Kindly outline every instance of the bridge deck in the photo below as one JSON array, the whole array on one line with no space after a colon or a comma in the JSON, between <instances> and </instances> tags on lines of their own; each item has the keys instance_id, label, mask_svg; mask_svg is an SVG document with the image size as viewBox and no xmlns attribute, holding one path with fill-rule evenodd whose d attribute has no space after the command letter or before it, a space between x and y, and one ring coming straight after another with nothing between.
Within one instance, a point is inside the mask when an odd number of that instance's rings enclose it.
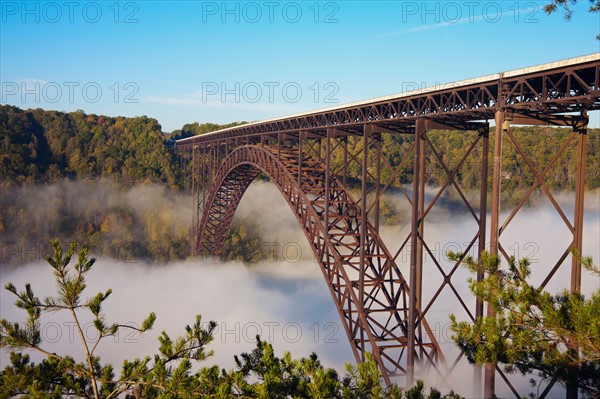
<instances>
[{"instance_id":1,"label":"bridge deck","mask_svg":"<svg viewBox=\"0 0 600 399\"><path fill-rule=\"evenodd\" d=\"M492 119L499 108L538 119L553 114L600 109L600 52L588 55L436 86L292 115L250 123L180 140L178 146L206 143L239 137L280 133L317 132L329 128L334 128L347 133L361 133L365 124L373 124L403 133L413 133L415 120L423 117L453 124L459 124L471 121Z\"/></svg>"}]
</instances>

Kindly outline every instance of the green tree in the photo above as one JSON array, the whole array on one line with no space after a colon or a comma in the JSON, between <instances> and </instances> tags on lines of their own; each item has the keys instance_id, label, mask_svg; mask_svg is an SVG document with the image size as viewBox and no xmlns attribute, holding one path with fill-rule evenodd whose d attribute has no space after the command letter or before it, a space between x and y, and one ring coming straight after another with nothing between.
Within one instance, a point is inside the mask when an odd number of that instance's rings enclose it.
<instances>
[{"instance_id":1,"label":"green tree","mask_svg":"<svg viewBox=\"0 0 600 399\"><path fill-rule=\"evenodd\" d=\"M544 10L547 14L551 14L555 12L559 9L562 9L564 12L564 16L565 20L570 21L573 15L573 11L570 6L576 4L578 0L552 0L550 3L544 6ZM593 13L600 12L600 0L588 0L590 4L589 11ZM595 37L600 41L600 33Z\"/></svg>"},{"instance_id":2,"label":"green tree","mask_svg":"<svg viewBox=\"0 0 600 399\"><path fill-rule=\"evenodd\" d=\"M551 294L542 287L533 286L528 281L531 271L529 262L525 259L518 262L512 257L506 269L500 268L499 258L483 252L481 266L470 257L464 262L473 274L483 268L487 277L478 283L474 278L469 280L470 288L476 297L488 303L496 311L496 316L478 319L473 323L457 322L455 315L451 315L451 329L454 333L453 340L465 353L469 361L477 364L502 363L508 373L519 372L523 374L536 372L542 380L556 379L563 386L574 384L588 396L596 398L600 396L600 288L587 298L578 293L570 293L565 290L557 294ZM590 257L582 261L585 268L599 275L600 270L593 265ZM450 258L460 260L460 254L451 253Z\"/></svg>"},{"instance_id":3,"label":"green tree","mask_svg":"<svg viewBox=\"0 0 600 399\"><path fill-rule=\"evenodd\" d=\"M107 323L101 307L113 291L101 292L85 300L82 295L86 287L86 276L96 261L88 256L88 248L80 248L77 261L69 268L77 246L77 242L72 242L65 254L57 239L52 241L53 254L45 258L54 271L58 295L40 300L34 293L30 285L26 285L24 291L19 292L12 283L7 284L6 289L18 297L14 305L27 312L27 320L23 325L0 319L0 347L15 350L30 349L41 353L47 357L38 364L31 363L28 355L12 352L10 356L12 364L0 373L0 399L17 395L29 395L33 397L61 397L65 395L89 398L112 398L141 389L154 392L168 392L175 395L184 394L194 379L190 376L191 360L203 360L212 354L204 349L212 339L216 323L210 322L206 328L202 327L200 315L192 326L187 326L185 335L173 340L164 331L159 338L160 346L158 354L133 361L124 361L119 378L115 377L113 365L102 365L94 352L105 338L114 336L124 329L134 329L141 333L151 329L156 318L151 312L138 328L117 323ZM45 349L40 329L40 319L43 313L50 313L64 311L71 315L85 353L85 359L82 363L69 356L62 356ZM80 314L85 311L90 312L94 319L93 323L98 333L96 340L87 339L83 331Z\"/></svg>"}]
</instances>

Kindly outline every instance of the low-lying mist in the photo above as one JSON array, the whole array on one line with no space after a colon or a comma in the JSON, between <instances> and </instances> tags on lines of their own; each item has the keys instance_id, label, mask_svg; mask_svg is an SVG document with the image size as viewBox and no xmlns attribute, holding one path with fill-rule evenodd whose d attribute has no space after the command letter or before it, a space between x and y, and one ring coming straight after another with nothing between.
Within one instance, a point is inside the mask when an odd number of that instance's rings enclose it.
<instances>
[{"instance_id":1,"label":"low-lying mist","mask_svg":"<svg viewBox=\"0 0 600 399\"><path fill-rule=\"evenodd\" d=\"M104 307L108 322L139 323L152 311L157 313L157 321L154 330L143 335L123 334L102 344L99 354L103 361L118 364L125 358L141 357L156 351L158 334L163 330L174 336L182 332L185 325L192 323L196 314L201 314L204 321L215 320L218 324L215 340L210 346L216 354L205 363L228 368L234 367L233 355L252 350L256 333L273 344L278 354L288 349L296 357L307 356L314 350L326 366L342 369L344 363L354 361L348 341L322 275L296 219L275 187L266 182L256 182L250 186L236 213L233 224L254 226L262 241L263 260L250 266L236 262L222 262L213 258L151 263L132 255L103 251L89 278L89 296L112 287L114 292ZM56 209L67 209L89 219L87 223L104 224L105 220L94 220L94 208L112 213L126 205L131 208L129 225L121 226L128 217L116 218L114 227L106 231L116 237L151 238L159 245L164 236L138 222L145 221L159 231L174 231L187 241L192 213L189 198L155 186L141 186L114 192L109 183L97 184L92 192L76 183L64 183L58 187L51 186L10 194L2 200L4 205L17 198L27 204L19 220L32 219L25 226L57 223ZM521 210L502 235L501 242L510 255L531 258L534 282L539 283L570 243L569 231L549 202L540 201L539 206ZM464 251L476 232L476 224L469 212L435 206L426 218L425 239L432 253L442 261L440 267L448 274L453 265L443 259L447 250ZM455 313L459 319L468 320L468 316L450 287L446 285L425 315L451 363L458 354L450 338L448 314ZM29 281L39 298L52 294L54 287L51 269L39 256L20 266L8 265L3 258L0 276L0 283L13 282L20 289ZM65 316L53 315L43 320L42 331L52 351L82 356L71 322ZM587 194L583 254L592 256L597 263L600 258L600 198L597 192ZM428 255L424 262L424 304L429 303L444 278ZM381 233L388 247L394 254L409 232L409 224L382 224ZM453 388L464 395L471 396L472 369L463 358L453 374ZM450 280L470 310L474 308L474 301L467 288L468 271L459 267ZM25 320L15 308L13 295L4 290L0 295L0 317L10 320ZM547 287L554 291L569 287L571 261L569 256ZM384 201L400 215L396 220L408 220L406 199L389 194ZM582 284L583 292L588 294L600 286L600 279L584 273ZM557 200L564 205L567 216L572 219L572 195L557 195ZM57 190L70 190L72 200L57 207L53 200L58 197ZM2 231L2 243L20 239L14 227ZM531 391L526 378L512 377L523 396ZM399 256L399 262L407 279L409 253L403 251ZM502 397L510 394L502 379L497 377L497 394ZM93 326L86 324L90 340L95 337ZM8 354L0 353L2 367L7 364ZM4 218L3 225L16 226L18 222ZM50 250L46 241L40 254Z\"/></svg>"},{"instance_id":2,"label":"low-lying mist","mask_svg":"<svg viewBox=\"0 0 600 399\"><path fill-rule=\"evenodd\" d=\"M64 241L76 240L87 245L99 256L106 256L123 260L150 259L160 262L186 258L190 252L190 234L192 222L190 197L161 185L151 184L136 185L128 187L109 179L74 181L64 179L51 184L3 187L0 202L0 235L2 242L0 257L2 263L22 264L43 259L49 240L56 237Z\"/></svg>"},{"instance_id":3,"label":"low-lying mist","mask_svg":"<svg viewBox=\"0 0 600 399\"><path fill-rule=\"evenodd\" d=\"M183 333L185 325L192 323L196 314L201 314L204 321L215 320L219 325L210 348L215 350L215 356L208 361L228 369L234 366L233 355L253 349L257 333L264 340L273 343L278 351L290 350L294 356L307 356L315 350L327 365L339 368L352 359L350 348L325 284L314 265L305 263L285 264L261 264L251 269L240 263L223 264L216 260L210 259L203 262L193 261L171 263L164 267L142 263L124 265L106 260L97 262L88 279L88 296L112 287L113 292L104 309L108 322L115 321L139 326L142 320L153 310L158 317L153 330L142 335L125 331L115 340L107 339L101 347L99 354L104 361L119 365L123 359L143 356L156 352L158 346L157 337L163 329L173 337ZM83 356L68 315L50 315L42 321L42 335L51 342L51 351ZM36 263L1 273L2 285L12 281L20 289L29 281L39 298L54 294L52 269L47 265ZM1 295L1 318L23 321L25 317L13 306L14 296L4 289ZM90 319L84 319L86 337L95 339L95 330ZM8 358L3 354L2 360L3 366Z\"/></svg>"}]
</instances>

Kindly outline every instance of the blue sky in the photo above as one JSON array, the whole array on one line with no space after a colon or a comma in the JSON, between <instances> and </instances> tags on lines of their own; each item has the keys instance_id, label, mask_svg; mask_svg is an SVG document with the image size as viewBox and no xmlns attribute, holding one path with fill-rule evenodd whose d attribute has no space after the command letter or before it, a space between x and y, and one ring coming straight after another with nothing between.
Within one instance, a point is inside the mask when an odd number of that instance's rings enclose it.
<instances>
[{"instance_id":1,"label":"blue sky","mask_svg":"<svg viewBox=\"0 0 600 399\"><path fill-rule=\"evenodd\" d=\"M562 12L548 17L541 8L547 1L312 1L34 1L26 2L1 0L0 64L2 102L25 108L41 108L124 116L145 115L158 119L166 132L190 122L225 122L262 119L440 84L596 52L600 51L600 42L594 38L600 31L600 14L588 14L589 1L580 0L574 8L573 21L564 21ZM592 116L592 127L600 125L596 111Z\"/></svg>"}]
</instances>

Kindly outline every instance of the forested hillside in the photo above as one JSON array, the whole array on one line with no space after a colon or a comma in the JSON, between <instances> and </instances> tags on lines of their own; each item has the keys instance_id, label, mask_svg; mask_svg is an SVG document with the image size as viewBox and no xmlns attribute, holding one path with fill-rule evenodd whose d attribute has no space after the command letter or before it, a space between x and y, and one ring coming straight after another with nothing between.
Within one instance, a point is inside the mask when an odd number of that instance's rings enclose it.
<instances>
[{"instance_id":1,"label":"forested hillside","mask_svg":"<svg viewBox=\"0 0 600 399\"><path fill-rule=\"evenodd\" d=\"M0 121L2 150L0 170L3 180L16 181L55 181L62 176L80 179L110 176L126 183L147 182L164 183L171 187L178 186L178 165L173 154L165 146L160 124L155 120L144 116L132 118L100 116L77 111L70 113L37 109L25 111L13 106L6 105L0 107Z\"/></svg>"},{"instance_id":2,"label":"forested hillside","mask_svg":"<svg viewBox=\"0 0 600 399\"><path fill-rule=\"evenodd\" d=\"M190 254L191 202L183 191L185 174L176 153L165 145L168 138L184 138L240 124L191 123L167 135L163 134L159 122L146 116L131 118L86 114L82 111L69 113L40 110L22 110L13 106L0 106L0 192L0 238L2 242L2 262L28 262L37 245L44 245L53 237L83 240L99 252L116 256L124 260L147 258L162 261L185 258ZM512 131L525 152L540 171L557 152L571 130L543 127L514 127ZM503 146L503 205L517 203L534 181L533 174L507 137ZM413 137L404 135L382 135L385 160L399 174L392 186L411 183L413 162ZM435 131L428 135L438 154L451 170L458 163L476 134L456 131ZM228 238L225 258L254 262L261 259L261 241L252 227L234 226ZM575 139L546 175L545 184L554 191L568 191L574 189L577 155ZM589 129L586 175L586 188L592 190L600 187L600 129ZM479 187L481 146L477 146L456 175L457 182L466 193ZM435 153L428 148L427 156L426 183L431 186L441 186L445 181L448 173L437 163ZM396 208L384 198L382 206L382 224L396 224L403 220ZM359 188L360 164L352 161L348 168L349 184L354 191ZM362 142L358 137L349 137L348 146L352 153L360 154ZM340 171L344 154L339 149L333 152L332 167ZM448 204L457 197L457 191L450 189L443 195ZM380 175L385 183L390 180L390 168L384 167ZM493 131L490 136L490 161L493 155ZM375 168L375 157L369 157L369 169Z\"/></svg>"},{"instance_id":3,"label":"forested hillside","mask_svg":"<svg viewBox=\"0 0 600 399\"><path fill-rule=\"evenodd\" d=\"M69 113L37 109L28 111L9 105L0 106L0 234L1 248L0 259L2 263L22 263L39 260L51 238L58 237L68 240L76 239L88 244L97 256L105 256L125 263L147 258L162 262L170 260L186 258L190 253L191 203L188 196L179 189L183 186L179 161L174 151L167 148L160 124L154 119L146 117L125 118L86 114L81 111ZM196 134L199 124L183 126L182 134ZM201 125L202 132L219 129L219 124Z\"/></svg>"},{"instance_id":4,"label":"forested hillside","mask_svg":"<svg viewBox=\"0 0 600 399\"><path fill-rule=\"evenodd\" d=\"M211 123L189 123L167 135L162 134L160 124L154 119L146 117L125 118L86 114L82 111L67 113L37 109L25 111L15 107L6 105L0 107L1 146L2 150L0 171L3 181L18 182L53 181L61 177L93 179L100 177L110 177L126 184L143 183L156 183L165 184L172 188L183 187L182 175L176 154L164 145L167 138L180 139L238 125L243 122L222 125ZM545 127L514 127L513 132L523 149L536 165L546 165L558 150L570 130ZM397 135L383 135L384 154L391 166L398 170L399 180L403 183L411 182L413 136ZM503 152L503 175L506 181L503 188L507 191L527 189L534 178L533 173L518 155L514 146L506 138ZM458 131L436 131L428 135L438 152L451 168L460 160L473 135ZM565 155L547 173L547 183L550 188L561 190L574 188L576 164L576 149L574 141L567 149ZM586 182L587 189L600 188L599 147L599 129L589 129ZM478 146L456 176L464 189L478 188L481 152ZM427 183L440 186L446 179L446 172L436 164L434 152L428 150ZM362 140L350 137L349 148L357 154L361 149ZM356 163L348 169L349 177L360 177L360 166ZM338 169L342 161L342 151L333 153L333 167ZM382 176L385 181L390 172L384 168ZM375 167L373 158L369 167ZM489 138L493 144L493 131ZM490 156L494 148L490 144Z\"/></svg>"}]
</instances>

